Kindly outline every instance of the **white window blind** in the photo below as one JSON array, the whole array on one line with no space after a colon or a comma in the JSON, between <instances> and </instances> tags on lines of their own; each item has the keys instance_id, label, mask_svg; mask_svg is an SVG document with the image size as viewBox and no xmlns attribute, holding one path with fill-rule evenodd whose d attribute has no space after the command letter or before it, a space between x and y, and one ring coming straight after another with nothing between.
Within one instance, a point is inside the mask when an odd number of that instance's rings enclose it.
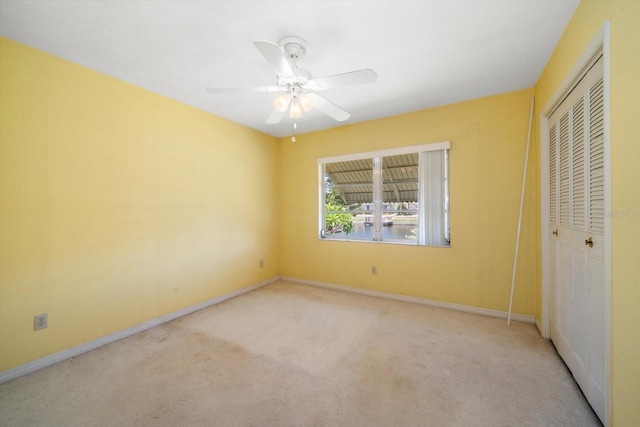
<instances>
[{"instance_id":1,"label":"white window blind","mask_svg":"<svg viewBox=\"0 0 640 427\"><path fill-rule=\"evenodd\" d=\"M420 152L419 172L420 176L419 197L420 212L419 225L419 233L418 244L437 246L447 244L445 233L445 187L447 183L445 181L445 151Z\"/></svg>"}]
</instances>

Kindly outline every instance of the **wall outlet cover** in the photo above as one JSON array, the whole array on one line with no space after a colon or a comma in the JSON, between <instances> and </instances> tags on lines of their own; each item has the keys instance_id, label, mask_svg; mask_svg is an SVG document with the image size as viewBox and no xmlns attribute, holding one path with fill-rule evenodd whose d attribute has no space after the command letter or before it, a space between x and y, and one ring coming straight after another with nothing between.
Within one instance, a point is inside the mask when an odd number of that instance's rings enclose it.
<instances>
[{"instance_id":1,"label":"wall outlet cover","mask_svg":"<svg viewBox=\"0 0 640 427\"><path fill-rule=\"evenodd\" d=\"M48 327L48 317L47 313L46 313L34 316L34 331L44 329Z\"/></svg>"}]
</instances>

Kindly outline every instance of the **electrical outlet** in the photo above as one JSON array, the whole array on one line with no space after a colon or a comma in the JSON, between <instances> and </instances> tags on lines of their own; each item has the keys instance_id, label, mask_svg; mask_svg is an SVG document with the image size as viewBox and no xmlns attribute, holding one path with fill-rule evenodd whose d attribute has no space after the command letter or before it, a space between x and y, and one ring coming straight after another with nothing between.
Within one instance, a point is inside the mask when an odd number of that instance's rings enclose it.
<instances>
[{"instance_id":1,"label":"electrical outlet","mask_svg":"<svg viewBox=\"0 0 640 427\"><path fill-rule=\"evenodd\" d=\"M376 267L375 265L371 267L371 274L373 275L377 275L377 265Z\"/></svg>"},{"instance_id":2,"label":"electrical outlet","mask_svg":"<svg viewBox=\"0 0 640 427\"><path fill-rule=\"evenodd\" d=\"M44 329L48 327L48 317L47 313L46 313L34 316L34 331Z\"/></svg>"},{"instance_id":3,"label":"electrical outlet","mask_svg":"<svg viewBox=\"0 0 640 427\"><path fill-rule=\"evenodd\" d=\"M260 268L263 268L264 266L264 260L261 259L260 262Z\"/></svg>"}]
</instances>

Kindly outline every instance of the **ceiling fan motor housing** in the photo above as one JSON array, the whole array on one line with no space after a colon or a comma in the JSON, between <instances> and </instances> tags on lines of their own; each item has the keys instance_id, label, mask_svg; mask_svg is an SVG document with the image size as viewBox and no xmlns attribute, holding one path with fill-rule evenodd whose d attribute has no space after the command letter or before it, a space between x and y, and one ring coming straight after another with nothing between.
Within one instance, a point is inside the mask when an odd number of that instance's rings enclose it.
<instances>
[{"instance_id":1,"label":"ceiling fan motor housing","mask_svg":"<svg viewBox=\"0 0 640 427\"><path fill-rule=\"evenodd\" d=\"M292 68L296 76L296 79L290 79L284 78L280 80L279 84L289 85L293 84L299 86L304 84L313 78L310 72L297 66L297 61L305 56L309 50L309 46L306 41L298 37L288 37L279 41L279 45L283 50L288 60L291 62Z\"/></svg>"},{"instance_id":2,"label":"ceiling fan motor housing","mask_svg":"<svg viewBox=\"0 0 640 427\"><path fill-rule=\"evenodd\" d=\"M278 43L290 59L298 60L304 57L308 53L309 49L308 43L304 40L298 37L288 37L279 41Z\"/></svg>"}]
</instances>

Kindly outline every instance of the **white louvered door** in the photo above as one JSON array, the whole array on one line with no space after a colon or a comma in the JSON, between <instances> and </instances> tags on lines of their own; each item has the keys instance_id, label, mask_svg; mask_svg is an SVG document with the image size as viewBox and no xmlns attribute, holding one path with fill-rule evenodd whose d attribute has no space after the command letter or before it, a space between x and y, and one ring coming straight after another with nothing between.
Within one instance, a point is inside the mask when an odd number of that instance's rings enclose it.
<instances>
[{"instance_id":1,"label":"white louvered door","mask_svg":"<svg viewBox=\"0 0 640 427\"><path fill-rule=\"evenodd\" d=\"M599 58L587 73L549 118L549 238L551 278L550 283L551 338L595 412L603 420L605 411L604 304L604 110L602 58Z\"/></svg>"}]
</instances>

